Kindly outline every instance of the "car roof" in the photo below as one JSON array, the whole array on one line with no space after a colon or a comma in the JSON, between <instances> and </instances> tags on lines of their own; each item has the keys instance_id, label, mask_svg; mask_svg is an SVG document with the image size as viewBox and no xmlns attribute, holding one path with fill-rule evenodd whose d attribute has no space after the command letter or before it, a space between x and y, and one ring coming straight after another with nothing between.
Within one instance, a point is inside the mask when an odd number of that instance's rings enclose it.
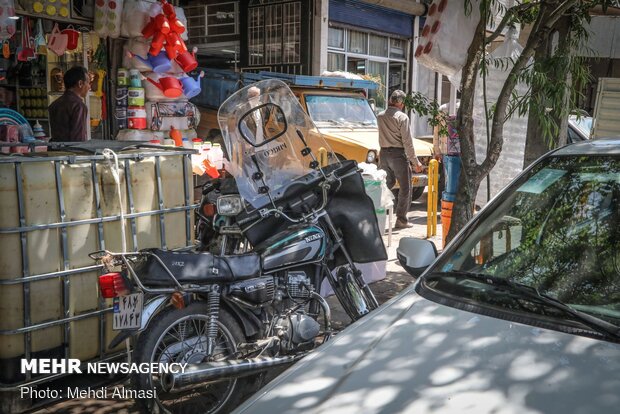
<instances>
[{"instance_id":1,"label":"car roof","mask_svg":"<svg viewBox=\"0 0 620 414\"><path fill-rule=\"evenodd\" d=\"M556 156L593 155L616 155L620 154L620 138L614 137L602 138L593 140L583 141L573 144L565 146L559 149L551 155Z\"/></svg>"}]
</instances>

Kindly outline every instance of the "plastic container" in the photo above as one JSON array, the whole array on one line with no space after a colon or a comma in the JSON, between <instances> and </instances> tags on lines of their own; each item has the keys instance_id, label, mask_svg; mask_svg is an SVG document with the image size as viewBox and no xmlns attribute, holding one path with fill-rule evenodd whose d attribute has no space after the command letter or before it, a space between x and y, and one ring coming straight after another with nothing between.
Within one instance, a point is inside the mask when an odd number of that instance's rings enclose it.
<instances>
[{"instance_id":1,"label":"plastic container","mask_svg":"<svg viewBox=\"0 0 620 414\"><path fill-rule=\"evenodd\" d=\"M125 68L120 67L122 68L118 68L117 73L117 86L128 86L129 84L129 79L128 70Z\"/></svg>"},{"instance_id":2,"label":"plastic container","mask_svg":"<svg viewBox=\"0 0 620 414\"><path fill-rule=\"evenodd\" d=\"M210 152L210 160L213 164L219 170L223 168L223 151L220 144L218 143L213 143Z\"/></svg>"},{"instance_id":3,"label":"plastic container","mask_svg":"<svg viewBox=\"0 0 620 414\"><path fill-rule=\"evenodd\" d=\"M442 246L445 247L446 243L446 238L450 228L451 221L451 217L453 202L449 201L442 200L441 205L441 212L442 234Z\"/></svg>"},{"instance_id":4,"label":"plastic container","mask_svg":"<svg viewBox=\"0 0 620 414\"><path fill-rule=\"evenodd\" d=\"M127 124L127 107L117 107L114 114L116 121L117 119L118 128L121 129L126 129L128 125Z\"/></svg>"},{"instance_id":5,"label":"plastic container","mask_svg":"<svg viewBox=\"0 0 620 414\"><path fill-rule=\"evenodd\" d=\"M377 180L369 179L366 177L364 177L364 185L366 193L372 200L375 208L378 209L382 207L382 190L381 181Z\"/></svg>"},{"instance_id":6,"label":"plastic container","mask_svg":"<svg viewBox=\"0 0 620 414\"><path fill-rule=\"evenodd\" d=\"M182 140L182 146L187 149L193 149L192 141L190 141L187 137L183 137Z\"/></svg>"},{"instance_id":7,"label":"plastic container","mask_svg":"<svg viewBox=\"0 0 620 414\"><path fill-rule=\"evenodd\" d=\"M375 215L376 213L379 229L382 233L382 235L385 231L386 229L386 225L387 217L386 210L385 208L381 208L379 209L375 209Z\"/></svg>"},{"instance_id":8,"label":"plastic container","mask_svg":"<svg viewBox=\"0 0 620 414\"><path fill-rule=\"evenodd\" d=\"M136 106L131 106L127 108L127 125L129 129L134 129L141 130L146 129L147 122L146 119L146 112L144 107Z\"/></svg>"},{"instance_id":9,"label":"plastic container","mask_svg":"<svg viewBox=\"0 0 620 414\"><path fill-rule=\"evenodd\" d=\"M457 156L451 156L445 155L443 158L444 168L446 175L446 191L450 193L456 193L458 189L458 181L460 173L461 167L461 158Z\"/></svg>"},{"instance_id":10,"label":"plastic container","mask_svg":"<svg viewBox=\"0 0 620 414\"><path fill-rule=\"evenodd\" d=\"M103 248L121 252L120 206L129 214L128 193L132 198L134 211L142 216L126 219L126 233L127 249L131 251L153 247L179 248L192 244L192 206L186 202L190 197L185 179L190 173L186 155L172 150L169 155L159 156L159 166L149 150L119 151L121 199L117 197L118 191L109 164L98 155L89 156L86 152L54 152L53 157L4 156L0 160L0 211L0 278L4 283L0 289L0 381L4 385L24 383L25 375L20 372L20 359L28 355L33 358L77 358L85 362L108 357L123 351L124 345L111 349L107 346L117 333L112 330L112 314L103 311L112 306L112 301L100 299L97 284L99 271L87 254ZM65 271L64 276L37 278L38 275L47 275ZM26 275L34 279L26 283L22 279ZM25 330L30 337L25 340Z\"/></svg>"},{"instance_id":11,"label":"plastic container","mask_svg":"<svg viewBox=\"0 0 620 414\"><path fill-rule=\"evenodd\" d=\"M128 106L145 106L145 90L141 87L128 87Z\"/></svg>"},{"instance_id":12,"label":"plastic container","mask_svg":"<svg viewBox=\"0 0 620 414\"><path fill-rule=\"evenodd\" d=\"M128 105L128 88L126 87L117 87L116 90L116 106L119 107L127 107Z\"/></svg>"},{"instance_id":13,"label":"plastic container","mask_svg":"<svg viewBox=\"0 0 620 414\"><path fill-rule=\"evenodd\" d=\"M130 69L129 72L129 83L130 87L134 87L138 88L142 87L141 75L139 70L137 69Z\"/></svg>"},{"instance_id":14,"label":"plastic container","mask_svg":"<svg viewBox=\"0 0 620 414\"><path fill-rule=\"evenodd\" d=\"M199 138L195 138L193 139L192 140L192 145L193 149L199 151L200 154L202 151L202 140Z\"/></svg>"},{"instance_id":15,"label":"plastic container","mask_svg":"<svg viewBox=\"0 0 620 414\"><path fill-rule=\"evenodd\" d=\"M181 131L173 127L171 127L169 134L170 138L174 140L175 146L179 146L177 147L183 146L182 138L182 134Z\"/></svg>"}]
</instances>

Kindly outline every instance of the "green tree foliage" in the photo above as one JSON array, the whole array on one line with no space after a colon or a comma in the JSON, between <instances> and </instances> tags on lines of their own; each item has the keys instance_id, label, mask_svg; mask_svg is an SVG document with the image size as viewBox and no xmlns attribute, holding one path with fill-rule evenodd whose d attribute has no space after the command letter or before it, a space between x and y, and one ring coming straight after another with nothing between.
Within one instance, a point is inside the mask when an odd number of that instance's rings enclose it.
<instances>
[{"instance_id":1,"label":"green tree foliage","mask_svg":"<svg viewBox=\"0 0 620 414\"><path fill-rule=\"evenodd\" d=\"M488 175L497 162L502 149L504 123L514 114L523 115L529 111L537 116L544 136L550 146L556 144L553 138L558 135L559 127L557 120L575 108L579 93L573 85L580 85L588 80L589 74L585 67L583 59L575 55L576 50L584 47L587 40L586 24L590 21L590 10L597 5L604 9L618 2L610 0L591 1L575 0L530 0L516 1L514 6L507 8L499 0L463 0L464 12L470 14L473 7L479 7L481 18L468 51L468 55L461 77L461 100L456 123L461 140L462 173L459 180L459 190L452 213L452 223L447 240L451 239L473 215L474 200L480 184ZM484 79L490 65L509 70L509 74L495 103L486 108L489 145L484 159L480 164L476 160L473 119L474 101L477 82ZM491 59L488 55L488 45L499 37L507 26L528 26L532 29L521 54L518 58ZM430 117L432 125L442 124L442 116L435 102L415 93L409 95L406 106L420 115ZM533 59L539 50L547 45L547 41L556 30L559 19L569 19L568 30L559 48L551 55L542 59ZM491 34L487 29L498 10L504 16ZM523 95L516 94L515 88L518 83L527 85L527 92ZM571 85L557 80L566 78L565 74L570 74Z\"/></svg>"}]
</instances>

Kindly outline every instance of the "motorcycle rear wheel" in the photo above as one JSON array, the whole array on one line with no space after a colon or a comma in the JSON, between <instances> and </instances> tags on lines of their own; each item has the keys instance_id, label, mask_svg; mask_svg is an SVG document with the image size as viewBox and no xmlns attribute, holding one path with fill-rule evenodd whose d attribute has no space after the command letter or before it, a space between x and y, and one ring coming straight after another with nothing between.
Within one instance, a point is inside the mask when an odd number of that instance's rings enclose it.
<instances>
[{"instance_id":1,"label":"motorcycle rear wheel","mask_svg":"<svg viewBox=\"0 0 620 414\"><path fill-rule=\"evenodd\" d=\"M206 304L202 302L195 302L183 309L170 308L156 316L145 332L141 334L134 349L134 362L139 363L164 363L179 362L198 363L206 361L205 343L201 339L206 331L208 317ZM201 385L201 383L189 390L165 392L161 385L161 376L157 374L143 374L132 377L132 386L138 390L154 390L155 398L148 400L139 400L146 407L148 412L169 413L207 413L211 414L228 412L238 405L248 393L247 389L252 389L250 378L242 378ZM238 343L245 342L245 335L235 319L225 309L220 309L218 323L218 332L212 360L217 361L235 358Z\"/></svg>"}]
</instances>

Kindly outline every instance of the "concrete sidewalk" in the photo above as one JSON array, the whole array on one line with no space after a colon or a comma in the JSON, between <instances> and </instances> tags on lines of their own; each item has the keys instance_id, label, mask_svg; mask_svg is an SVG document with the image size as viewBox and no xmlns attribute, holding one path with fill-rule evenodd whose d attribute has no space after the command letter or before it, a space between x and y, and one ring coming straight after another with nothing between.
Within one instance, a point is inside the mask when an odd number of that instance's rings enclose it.
<instances>
[{"instance_id":1,"label":"concrete sidewalk","mask_svg":"<svg viewBox=\"0 0 620 414\"><path fill-rule=\"evenodd\" d=\"M427 192L419 200L412 203L408 215L408 220L414 226L407 229L393 230L391 240L390 246L388 246L388 233L387 230L383 238L388 254L388 259L386 269L386 277L382 280L376 281L370 285L379 303L382 304L396 295L407 286L415 281L399 264L396 254L400 239L404 237L413 237L422 239L426 239L427 231ZM332 311L333 327L340 330L347 326L350 322L348 317L334 296L330 296L327 300ZM438 212L437 222L437 234L428 239L433 242L439 252L442 250L442 229L440 219L440 212ZM393 224L395 223L395 216Z\"/></svg>"}]
</instances>

